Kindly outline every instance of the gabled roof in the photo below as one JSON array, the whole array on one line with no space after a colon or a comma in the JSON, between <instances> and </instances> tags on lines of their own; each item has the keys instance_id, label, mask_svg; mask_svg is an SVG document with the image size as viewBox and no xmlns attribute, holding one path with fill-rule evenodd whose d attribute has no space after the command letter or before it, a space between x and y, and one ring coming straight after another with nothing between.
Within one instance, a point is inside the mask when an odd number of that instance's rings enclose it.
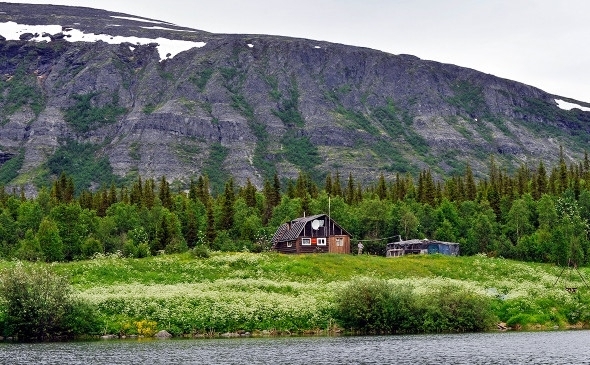
<instances>
[{"instance_id":1,"label":"gabled roof","mask_svg":"<svg viewBox=\"0 0 590 365\"><path fill-rule=\"evenodd\" d=\"M285 223L280 226L277 230L273 237L271 242L274 244L281 242L296 240L300 235L305 225L311 221L321 218L326 217L326 214L321 214L304 217L296 218L290 222L290 229L289 227L289 223ZM349 235L351 235L343 229L341 229Z\"/></svg>"}]
</instances>

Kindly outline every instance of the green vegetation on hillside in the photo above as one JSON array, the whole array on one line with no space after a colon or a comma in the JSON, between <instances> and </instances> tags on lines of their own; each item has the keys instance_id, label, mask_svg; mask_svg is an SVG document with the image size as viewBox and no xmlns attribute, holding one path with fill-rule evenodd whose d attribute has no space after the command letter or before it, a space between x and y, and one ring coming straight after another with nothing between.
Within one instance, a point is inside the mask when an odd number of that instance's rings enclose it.
<instances>
[{"instance_id":1,"label":"green vegetation on hillside","mask_svg":"<svg viewBox=\"0 0 590 365\"><path fill-rule=\"evenodd\" d=\"M72 177L76 187L76 193L78 194L83 190L88 189L93 185L105 186L117 181L120 179L113 174L113 170L107 157L97 157L97 153L99 146L88 143L79 143L74 140L68 140L65 144L58 148L54 154L47 160L46 165L48 169L48 175L59 176L63 171ZM39 185L47 185L49 181L38 179Z\"/></svg>"},{"instance_id":2,"label":"green vegetation on hillside","mask_svg":"<svg viewBox=\"0 0 590 365\"><path fill-rule=\"evenodd\" d=\"M54 182L49 197L46 192L35 199L26 200L16 191L14 196L3 193L0 197L0 218L5 213L0 236L2 258L37 257L28 251L32 239L39 235L38 224L45 217L54 222L61 216L60 209L70 210L76 214L68 218L69 228L59 231L60 238L68 237L72 260L87 257L94 252L113 253L123 249L133 231L141 229L147 238L134 244L145 243L153 255L161 250L177 251L182 247L199 245L224 250L259 249L268 245L268 239L283 222L305 215L326 213L330 196L332 217L351 233L354 240L364 240L368 252L383 255L387 237L430 238L461 243L461 254L470 255L478 253L530 261L566 264L569 258L581 266L590 263L590 241L588 237L588 223L590 219L590 158L567 166L562 151L559 164L548 170L542 162L534 170L523 164L512 176L503 171L492 157L488 177L476 180L468 164L463 173L442 181L436 181L431 170L423 170L416 176L409 173L388 181L381 175L374 183L364 186L350 173L345 181L339 174L327 174L325 184L320 187L304 172L295 179L282 181L277 175L265 181L263 189L259 190L250 183L236 187L220 167L227 158L228 150L219 144L210 153L209 164L205 166L206 175L191 183L188 196L180 185L172 190L165 178L159 181L139 179L124 187L108 186L117 182L105 158L95 158L96 147L69 141L47 163L49 173L56 176L64 172L71 182L67 199L63 198L66 185L61 178ZM36 211L33 225L28 214L23 206ZM79 224L81 234L71 235L72 228ZM87 190L99 184L99 190ZM84 245L97 249L83 250Z\"/></svg>"},{"instance_id":3,"label":"green vegetation on hillside","mask_svg":"<svg viewBox=\"0 0 590 365\"><path fill-rule=\"evenodd\" d=\"M13 114L24 106L29 106L37 116L42 111L45 105L45 96L38 86L36 78L34 74L28 73L27 68L24 64L18 66L13 75L5 79L4 76L0 77L0 124L4 124L7 117Z\"/></svg>"},{"instance_id":4,"label":"green vegetation on hillside","mask_svg":"<svg viewBox=\"0 0 590 365\"><path fill-rule=\"evenodd\" d=\"M20 170L24 161L24 152L22 149L18 154L14 156L9 160L0 166L0 184L7 184L17 177Z\"/></svg>"},{"instance_id":5,"label":"green vegetation on hillside","mask_svg":"<svg viewBox=\"0 0 590 365\"><path fill-rule=\"evenodd\" d=\"M91 93L87 94L73 95L76 102L74 106L70 107L65 110L64 118L73 128L76 132L84 133L97 128L104 124L110 124L116 122L118 117L126 113L127 109L118 105L119 102L117 93L113 94L112 102L100 107L92 104L92 101L99 93Z\"/></svg>"},{"instance_id":6,"label":"green vegetation on hillside","mask_svg":"<svg viewBox=\"0 0 590 365\"><path fill-rule=\"evenodd\" d=\"M122 258L118 255L97 255L91 260L55 264L50 267L43 263L26 264L2 261L4 283L14 271L33 272L52 270L51 277L69 277L77 302L77 309L86 313L68 322L72 334L103 335L152 335L162 328L175 335L215 336L228 331L248 331L254 333L328 333L334 331L352 331L356 333L404 333L477 331L493 329L498 321L516 329L525 329L580 326L590 324L590 295L577 273L568 271L555 286L561 269L553 265L525 263L479 255L470 257L426 256L411 256L394 259L368 255L361 256L328 254L300 255L284 255L273 253L229 253L211 252L206 259L190 254L161 255L142 259ZM3 305L0 309L0 325L5 335L13 334L10 322L16 315ZM569 294L563 286L578 287L576 294ZM582 275L588 275L588 269L581 269Z\"/></svg>"},{"instance_id":7,"label":"green vegetation on hillside","mask_svg":"<svg viewBox=\"0 0 590 365\"><path fill-rule=\"evenodd\" d=\"M224 184L228 177L228 173L223 167L229 152L227 147L222 146L221 143L216 143L211 146L209 157L203 169L205 174L208 176L211 183L211 189L213 193L217 194L221 192Z\"/></svg>"}]
</instances>

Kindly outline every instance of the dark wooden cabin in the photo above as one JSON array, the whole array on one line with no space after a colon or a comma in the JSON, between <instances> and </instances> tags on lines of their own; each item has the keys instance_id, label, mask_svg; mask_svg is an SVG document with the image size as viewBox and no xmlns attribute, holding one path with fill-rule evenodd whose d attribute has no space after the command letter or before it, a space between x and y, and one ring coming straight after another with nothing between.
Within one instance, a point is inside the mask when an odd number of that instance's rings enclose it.
<instances>
[{"instance_id":1,"label":"dark wooden cabin","mask_svg":"<svg viewBox=\"0 0 590 365\"><path fill-rule=\"evenodd\" d=\"M350 241L351 235L333 220L325 214L299 218L295 219L280 226L272 238L273 249L282 253L316 253L320 252L339 253L350 254Z\"/></svg>"}]
</instances>

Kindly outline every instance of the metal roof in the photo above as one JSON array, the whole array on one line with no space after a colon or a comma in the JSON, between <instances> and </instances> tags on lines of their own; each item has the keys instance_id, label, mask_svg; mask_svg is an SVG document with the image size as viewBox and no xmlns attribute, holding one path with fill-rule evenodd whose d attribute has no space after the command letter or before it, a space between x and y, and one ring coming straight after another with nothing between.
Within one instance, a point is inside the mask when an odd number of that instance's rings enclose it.
<instances>
[{"instance_id":1,"label":"metal roof","mask_svg":"<svg viewBox=\"0 0 590 365\"><path fill-rule=\"evenodd\" d=\"M282 224L277 230L272 239L273 245L279 242L282 242L296 240L307 223L314 220L328 216L325 214L319 214L310 216L297 218L291 221L290 228L288 223ZM341 229L349 235L344 229Z\"/></svg>"}]
</instances>

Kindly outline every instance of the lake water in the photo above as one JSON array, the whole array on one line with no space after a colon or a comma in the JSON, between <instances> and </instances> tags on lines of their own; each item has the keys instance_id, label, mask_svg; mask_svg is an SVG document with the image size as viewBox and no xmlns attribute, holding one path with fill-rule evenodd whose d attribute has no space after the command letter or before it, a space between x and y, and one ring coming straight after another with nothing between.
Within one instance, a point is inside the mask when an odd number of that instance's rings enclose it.
<instances>
[{"instance_id":1,"label":"lake water","mask_svg":"<svg viewBox=\"0 0 590 365\"><path fill-rule=\"evenodd\" d=\"M157 364L410 364L414 365L423 364L590 364L590 331L555 331L551 332L522 332L394 336L352 337L302 337L177 340L118 340L82 342L27 344L0 343L0 364Z\"/></svg>"}]
</instances>

